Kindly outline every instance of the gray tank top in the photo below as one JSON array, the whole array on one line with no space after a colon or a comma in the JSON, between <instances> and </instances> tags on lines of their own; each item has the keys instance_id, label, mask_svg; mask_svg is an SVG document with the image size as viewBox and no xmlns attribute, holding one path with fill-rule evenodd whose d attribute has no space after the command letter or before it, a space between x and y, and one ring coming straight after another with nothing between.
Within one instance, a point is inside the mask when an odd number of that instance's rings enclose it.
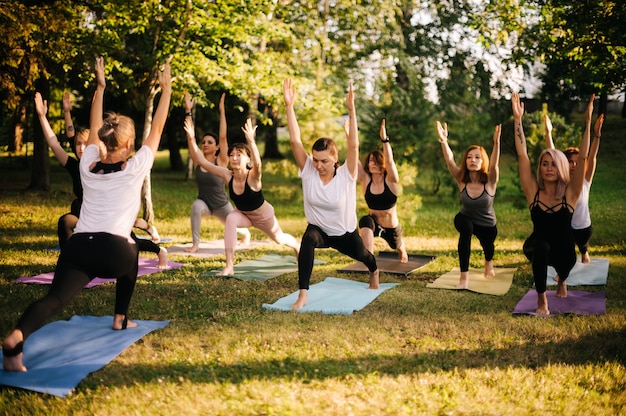
<instances>
[{"instance_id":1,"label":"gray tank top","mask_svg":"<svg viewBox=\"0 0 626 416\"><path fill-rule=\"evenodd\" d=\"M479 226L492 227L496 225L496 219L495 212L493 208L493 203L495 195L489 195L485 188L480 196L476 198L471 198L468 194L465 186L460 194L460 198L462 206L460 212L471 219L472 223Z\"/></svg>"},{"instance_id":2,"label":"gray tank top","mask_svg":"<svg viewBox=\"0 0 626 416\"><path fill-rule=\"evenodd\" d=\"M196 168L195 175L198 188L198 198L205 202L209 208L209 209L214 210L223 206L229 203L228 197L225 192L225 185L222 179L207 172L202 171L199 165Z\"/></svg>"}]
</instances>

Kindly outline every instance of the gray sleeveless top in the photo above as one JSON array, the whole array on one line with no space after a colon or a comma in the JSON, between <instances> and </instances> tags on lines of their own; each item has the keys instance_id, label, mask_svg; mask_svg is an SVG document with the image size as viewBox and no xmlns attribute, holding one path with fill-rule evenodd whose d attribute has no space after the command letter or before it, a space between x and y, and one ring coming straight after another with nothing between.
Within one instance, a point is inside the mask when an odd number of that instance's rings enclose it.
<instances>
[{"instance_id":1,"label":"gray sleeveless top","mask_svg":"<svg viewBox=\"0 0 626 416\"><path fill-rule=\"evenodd\" d=\"M493 203L495 195L489 195L485 187L481 195L476 198L471 198L467 192L466 187L464 187L460 194L460 198L462 206L460 212L471 219L472 223L479 226L492 227L496 225L496 219L495 212L493 208Z\"/></svg>"},{"instance_id":2,"label":"gray sleeveless top","mask_svg":"<svg viewBox=\"0 0 626 416\"><path fill-rule=\"evenodd\" d=\"M223 206L229 203L228 197L225 192L225 186L223 180L217 176L201 170L199 164L196 168L195 175L198 188L198 198L205 202L209 208L209 209L214 210Z\"/></svg>"}]
</instances>

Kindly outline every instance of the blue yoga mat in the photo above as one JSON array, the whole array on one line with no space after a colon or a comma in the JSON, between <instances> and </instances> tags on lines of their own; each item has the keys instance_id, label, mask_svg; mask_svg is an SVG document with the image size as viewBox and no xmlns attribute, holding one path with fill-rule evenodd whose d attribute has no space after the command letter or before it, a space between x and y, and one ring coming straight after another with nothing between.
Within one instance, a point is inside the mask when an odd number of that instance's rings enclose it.
<instances>
[{"instance_id":1,"label":"blue yoga mat","mask_svg":"<svg viewBox=\"0 0 626 416\"><path fill-rule=\"evenodd\" d=\"M0 371L0 385L10 386L63 397L67 396L87 375L102 368L120 354L125 349L150 332L165 327L170 321L132 320L139 325L135 328L118 331L112 329L113 316L73 316L70 320L52 322L35 331L24 343L24 364L28 370L24 373Z\"/></svg>"},{"instance_id":2,"label":"blue yoga mat","mask_svg":"<svg viewBox=\"0 0 626 416\"><path fill-rule=\"evenodd\" d=\"M566 280L568 286L593 285L606 285L609 268L609 260L600 258L591 258L591 262L587 264L583 264L579 259L570 272L569 276ZM547 279L547 285L556 285L554 278L557 274L555 270L552 266L548 266Z\"/></svg>"},{"instance_id":3,"label":"blue yoga mat","mask_svg":"<svg viewBox=\"0 0 626 416\"><path fill-rule=\"evenodd\" d=\"M324 281L310 286L308 294L308 303L301 309L295 310L290 307L298 299L298 291L284 297L271 304L263 304L262 307L269 310L307 312L320 312L326 314L338 314L349 315L364 308L386 290L399 285L396 283L384 283L380 284L380 289L374 290L368 289L369 283L359 282L332 277L327 277Z\"/></svg>"}]
</instances>

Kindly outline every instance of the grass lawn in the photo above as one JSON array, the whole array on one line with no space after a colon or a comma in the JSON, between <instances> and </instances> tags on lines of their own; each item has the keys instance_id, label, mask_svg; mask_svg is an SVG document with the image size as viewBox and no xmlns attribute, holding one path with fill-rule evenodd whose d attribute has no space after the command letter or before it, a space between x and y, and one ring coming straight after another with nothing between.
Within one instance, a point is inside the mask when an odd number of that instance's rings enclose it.
<instances>
[{"instance_id":1,"label":"grass lawn","mask_svg":"<svg viewBox=\"0 0 626 416\"><path fill-rule=\"evenodd\" d=\"M172 320L168 326L144 337L99 371L91 374L66 398L0 387L0 414L49 415L377 415L451 414L456 415L617 415L626 413L626 259L626 223L625 120L607 119L590 203L594 230L590 255L610 259L607 287L590 286L579 289L606 292L607 314L600 316L558 316L547 318L511 315L516 304L532 285L532 272L520 248L533 227L521 192L515 187L516 165L512 155L503 155L496 207L499 232L494 260L497 267L517 268L511 289L503 296L425 288L426 284L457 265L456 248L457 234L451 221L458 210L458 197L419 195L408 185L400 201L400 214L408 252L435 255L438 259L406 278L383 274L380 282L400 282L361 311L349 316L273 312L262 309L261 303L271 303L297 289L297 273L286 274L263 283L201 277L202 272L223 267L224 255L206 259L170 255L171 260L186 263L183 268L139 278L130 311L130 319ZM24 192L32 172L21 157L0 156L0 335L8 334L26 305L46 293L47 286L15 284L14 278L53 270L58 253L48 250L57 244L56 221L68 209L72 198L69 176L51 159L52 190L47 193ZM189 209L196 196L195 181L183 181L184 173L168 171L167 153L161 151L153 172L153 198L160 235L174 239L165 245L190 242ZM274 206L283 230L300 238L305 228L300 183L290 162L268 162L264 167L264 195ZM104 285L84 291L53 320L68 319L74 315L112 315L115 285ZM314 269L312 284L332 275L367 282L367 275L336 273L352 260L332 250L318 250L318 257L327 263ZM236 262L268 253L293 254L288 248L270 244L236 254ZM222 226L211 218L203 223L203 241L222 238ZM475 239L471 265L480 268L483 261ZM253 239L266 239L258 230L252 230ZM360 198L359 215L365 213L365 204ZM380 240L376 250L387 249Z\"/></svg>"}]
</instances>

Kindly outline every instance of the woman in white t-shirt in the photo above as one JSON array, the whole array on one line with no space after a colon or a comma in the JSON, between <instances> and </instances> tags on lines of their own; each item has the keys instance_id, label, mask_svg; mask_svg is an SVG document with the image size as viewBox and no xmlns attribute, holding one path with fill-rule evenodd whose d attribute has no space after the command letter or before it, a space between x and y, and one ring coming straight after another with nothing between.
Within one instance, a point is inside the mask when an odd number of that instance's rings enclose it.
<instances>
[{"instance_id":1,"label":"woman in white t-shirt","mask_svg":"<svg viewBox=\"0 0 626 416\"><path fill-rule=\"evenodd\" d=\"M39 328L49 317L58 312L70 302L77 293L95 277L116 278L116 297L112 329L119 330L138 325L127 320L127 311L137 278L138 262L137 245L130 235L140 207L140 193L144 178L151 169L168 113L171 95L171 74L168 60L158 73L158 79L162 94L152 122L150 133L134 156L129 159L134 150L135 130L133 121L127 117L109 112L103 120L103 96L106 85L103 58L96 58L96 73L97 87L93 98L90 116L90 133L87 146L80 161L80 174L83 185L83 201L79 218L73 234L68 240L58 260L53 281L47 295L28 306L15 327L3 342L3 366L5 371L26 371L23 361L23 344L30 334ZM102 140L108 152L102 160L97 144Z\"/></svg>"},{"instance_id":2,"label":"woman in white t-shirt","mask_svg":"<svg viewBox=\"0 0 626 416\"><path fill-rule=\"evenodd\" d=\"M291 79L285 79L283 88L291 146L302 180L305 214L308 224L302 239L298 260L299 294L297 301L290 307L300 310L307 302L310 279L314 262L314 249L319 248L334 248L356 260L363 262L370 272L370 289L379 289L379 273L374 255L366 248L357 229L356 202L356 187L358 172L359 144L353 87L351 82L346 97L346 104L349 114L349 134L347 140L347 158L343 166L338 163L338 150L335 142L329 138L320 138L313 145L310 157L306 152L303 145L294 109L296 94Z\"/></svg>"}]
</instances>

